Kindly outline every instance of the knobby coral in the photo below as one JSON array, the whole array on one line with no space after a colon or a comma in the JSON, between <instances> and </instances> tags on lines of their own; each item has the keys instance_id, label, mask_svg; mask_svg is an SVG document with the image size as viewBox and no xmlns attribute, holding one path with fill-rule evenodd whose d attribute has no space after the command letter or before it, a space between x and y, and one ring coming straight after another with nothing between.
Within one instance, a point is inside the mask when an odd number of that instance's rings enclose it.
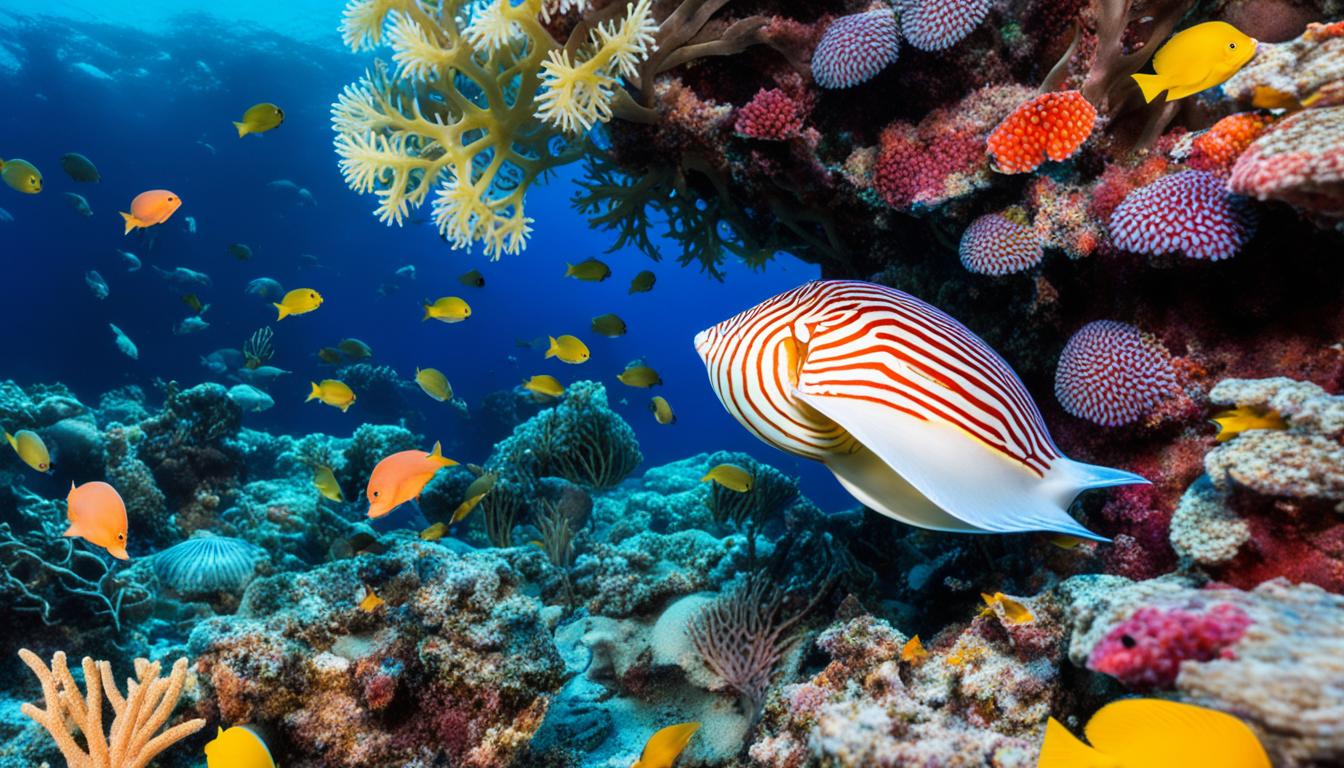
<instances>
[{"instance_id":1,"label":"knobby coral","mask_svg":"<svg viewBox=\"0 0 1344 768\"><path fill-rule=\"evenodd\" d=\"M979 217L965 230L959 245L959 255L962 263L969 272L988 275L1005 275L1024 271L1038 264L1044 258L1043 243L1034 228L1014 219L1011 215L993 213Z\"/></svg>"},{"instance_id":2,"label":"knobby coral","mask_svg":"<svg viewBox=\"0 0 1344 768\"><path fill-rule=\"evenodd\" d=\"M1057 398L1068 413L1105 426L1119 426L1137 421L1174 394L1177 388L1176 376L1169 353L1159 340L1128 324L1106 320L1098 320L1085 325L1070 338L1061 354L1056 373L1055 390Z\"/></svg>"},{"instance_id":3,"label":"knobby coral","mask_svg":"<svg viewBox=\"0 0 1344 768\"><path fill-rule=\"evenodd\" d=\"M1116 245L1123 249L1144 254L1180 253L1189 258L1215 261L1235 256L1253 235L1256 227L1256 215L1241 198L1227 193L1222 179L1212 173L1191 170L1165 176L1146 186L1131 192L1115 210L1109 224L1109 231Z\"/></svg>"},{"instance_id":4,"label":"knobby coral","mask_svg":"<svg viewBox=\"0 0 1344 768\"><path fill-rule=\"evenodd\" d=\"M1046 160L1062 161L1072 156L1091 135L1097 116L1096 109L1076 90L1040 94L1018 107L996 127L987 140L987 150L993 158L995 169L1003 173L1019 173L1033 171Z\"/></svg>"}]
</instances>

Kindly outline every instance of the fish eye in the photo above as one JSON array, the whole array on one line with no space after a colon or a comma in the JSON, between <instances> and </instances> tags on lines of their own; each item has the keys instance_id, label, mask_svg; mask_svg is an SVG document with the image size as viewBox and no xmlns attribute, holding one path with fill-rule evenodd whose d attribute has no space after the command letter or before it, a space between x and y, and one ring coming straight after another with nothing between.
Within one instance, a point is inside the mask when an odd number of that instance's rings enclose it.
<instances>
[{"instance_id":1,"label":"fish eye","mask_svg":"<svg viewBox=\"0 0 1344 768\"><path fill-rule=\"evenodd\" d=\"M116 537L117 541L124 541L126 537L124 533L118 533Z\"/></svg>"},{"instance_id":2,"label":"fish eye","mask_svg":"<svg viewBox=\"0 0 1344 768\"><path fill-rule=\"evenodd\" d=\"M1230 44L1229 42L1229 49L1235 50L1237 46L1235 42L1231 42Z\"/></svg>"},{"instance_id":3,"label":"fish eye","mask_svg":"<svg viewBox=\"0 0 1344 768\"><path fill-rule=\"evenodd\" d=\"M314 293L310 293L310 298L316 298L316 294Z\"/></svg>"},{"instance_id":4,"label":"fish eye","mask_svg":"<svg viewBox=\"0 0 1344 768\"><path fill-rule=\"evenodd\" d=\"M372 495L376 498L380 496L380 491L375 490Z\"/></svg>"},{"instance_id":5,"label":"fish eye","mask_svg":"<svg viewBox=\"0 0 1344 768\"><path fill-rule=\"evenodd\" d=\"M1133 648L1137 645L1136 641L1130 634L1125 634L1120 638L1122 646L1128 649Z\"/></svg>"}]
</instances>

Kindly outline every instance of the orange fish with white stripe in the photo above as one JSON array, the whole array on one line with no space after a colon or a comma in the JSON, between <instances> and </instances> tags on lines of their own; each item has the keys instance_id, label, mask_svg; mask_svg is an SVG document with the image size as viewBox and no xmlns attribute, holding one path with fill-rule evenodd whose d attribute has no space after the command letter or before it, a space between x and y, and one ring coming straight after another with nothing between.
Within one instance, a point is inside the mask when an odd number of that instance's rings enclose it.
<instances>
[{"instance_id":1,"label":"orange fish with white stripe","mask_svg":"<svg viewBox=\"0 0 1344 768\"><path fill-rule=\"evenodd\" d=\"M1071 501L1083 490L1149 482L1133 473L1072 461L1057 449L1031 396L1007 363L968 329L939 309L895 289L858 281L816 281L774 297L695 336L695 346L706 365L712 387L730 414L761 440L788 453L823 462L857 500L880 513L918 527L957 532L999 533L1050 531L1105 541L1066 514Z\"/></svg>"}]
</instances>

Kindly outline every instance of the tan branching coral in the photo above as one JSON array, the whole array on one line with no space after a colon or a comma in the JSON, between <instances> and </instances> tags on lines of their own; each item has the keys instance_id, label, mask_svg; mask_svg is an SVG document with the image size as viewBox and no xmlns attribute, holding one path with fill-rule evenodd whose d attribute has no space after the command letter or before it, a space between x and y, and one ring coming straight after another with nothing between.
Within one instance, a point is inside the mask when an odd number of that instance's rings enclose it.
<instances>
[{"instance_id":1,"label":"tan branching coral","mask_svg":"<svg viewBox=\"0 0 1344 768\"><path fill-rule=\"evenodd\" d=\"M43 709L25 702L20 710L49 732L70 768L144 768L156 755L205 726L204 719L187 720L159 733L170 717L182 692L188 666L185 658L176 661L168 678L160 678L160 663L135 659L137 680L128 680L126 695L120 694L109 662L84 658L82 662L86 691L82 696L61 652L54 653L50 669L29 649L20 649L19 656L38 678L47 707ZM103 693L115 712L109 734L103 734ZM86 749L77 744L71 730L72 723L84 737Z\"/></svg>"}]
</instances>

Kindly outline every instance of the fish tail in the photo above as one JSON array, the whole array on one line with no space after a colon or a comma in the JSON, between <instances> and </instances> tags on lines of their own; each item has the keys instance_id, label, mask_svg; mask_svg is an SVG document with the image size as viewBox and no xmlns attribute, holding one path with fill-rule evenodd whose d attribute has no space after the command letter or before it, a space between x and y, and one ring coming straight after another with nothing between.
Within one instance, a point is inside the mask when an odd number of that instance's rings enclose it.
<instances>
[{"instance_id":1,"label":"fish tail","mask_svg":"<svg viewBox=\"0 0 1344 768\"><path fill-rule=\"evenodd\" d=\"M575 271L574 265L566 262L566 269L565 276L568 277L573 275Z\"/></svg>"},{"instance_id":2,"label":"fish tail","mask_svg":"<svg viewBox=\"0 0 1344 768\"><path fill-rule=\"evenodd\" d=\"M1155 74L1135 74L1131 76L1138 85L1144 97L1146 102L1150 103L1164 90L1168 87L1166 79L1159 75Z\"/></svg>"},{"instance_id":3,"label":"fish tail","mask_svg":"<svg viewBox=\"0 0 1344 768\"><path fill-rule=\"evenodd\" d=\"M321 394L321 389L317 383L310 382L312 388L310 393L305 402L311 401L314 399L320 398Z\"/></svg>"},{"instance_id":4,"label":"fish tail","mask_svg":"<svg viewBox=\"0 0 1344 768\"><path fill-rule=\"evenodd\" d=\"M424 309L424 313L422 318L422 322L426 321L432 317L431 310L431 305L427 303L423 304Z\"/></svg>"},{"instance_id":5,"label":"fish tail","mask_svg":"<svg viewBox=\"0 0 1344 768\"><path fill-rule=\"evenodd\" d=\"M245 123L240 122L232 122L237 131L239 139L250 133L248 127Z\"/></svg>"},{"instance_id":6,"label":"fish tail","mask_svg":"<svg viewBox=\"0 0 1344 768\"><path fill-rule=\"evenodd\" d=\"M557 339L554 337L548 337L549 341L549 347L545 354L544 358L547 359L557 356L559 352L559 347Z\"/></svg>"},{"instance_id":7,"label":"fish tail","mask_svg":"<svg viewBox=\"0 0 1344 768\"><path fill-rule=\"evenodd\" d=\"M142 226L142 223L131 214L124 212L119 213L123 217L125 226L123 235L129 234L129 232L138 227Z\"/></svg>"},{"instance_id":8,"label":"fish tail","mask_svg":"<svg viewBox=\"0 0 1344 768\"><path fill-rule=\"evenodd\" d=\"M19 447L16 438L11 434L5 431L4 436L7 441L12 448L18 453Z\"/></svg>"},{"instance_id":9,"label":"fish tail","mask_svg":"<svg viewBox=\"0 0 1344 768\"><path fill-rule=\"evenodd\" d=\"M277 307L278 313L277 321L282 320L290 314L289 310L283 305L279 303L274 303L273 306Z\"/></svg>"},{"instance_id":10,"label":"fish tail","mask_svg":"<svg viewBox=\"0 0 1344 768\"><path fill-rule=\"evenodd\" d=\"M1102 756L1098 751L1079 740L1058 721L1052 717L1047 722L1044 740L1037 768L1073 768L1098 764Z\"/></svg>"},{"instance_id":11,"label":"fish tail","mask_svg":"<svg viewBox=\"0 0 1344 768\"><path fill-rule=\"evenodd\" d=\"M454 460L444 457L441 450L441 443L437 440L429 456L429 458L442 466L453 466L459 463Z\"/></svg>"}]
</instances>

